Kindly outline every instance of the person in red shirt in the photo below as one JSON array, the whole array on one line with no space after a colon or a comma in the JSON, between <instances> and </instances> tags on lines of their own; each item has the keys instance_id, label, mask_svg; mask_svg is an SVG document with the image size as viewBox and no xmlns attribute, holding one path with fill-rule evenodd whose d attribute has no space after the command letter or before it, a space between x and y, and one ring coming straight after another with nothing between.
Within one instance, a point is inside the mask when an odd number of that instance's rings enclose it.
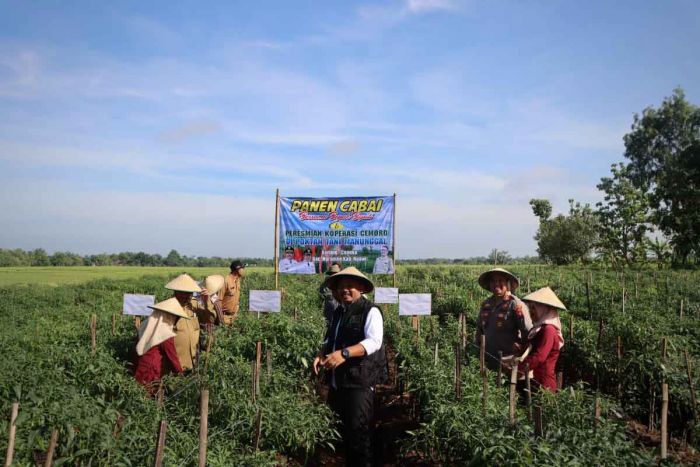
<instances>
[{"instance_id":1,"label":"person in red shirt","mask_svg":"<svg viewBox=\"0 0 700 467\"><path fill-rule=\"evenodd\" d=\"M533 371L535 381L542 387L553 392L557 392L557 386L555 374L555 367L564 341L561 330L561 323L558 310L567 310L564 305L550 287L544 287L522 298L528 305L534 323L528 334L528 339L532 349L530 353L522 362L519 367L519 372L524 373L524 366L528 365L530 370Z\"/></svg>"},{"instance_id":2,"label":"person in red shirt","mask_svg":"<svg viewBox=\"0 0 700 467\"><path fill-rule=\"evenodd\" d=\"M164 375L170 372L181 373L183 370L177 355L174 342L176 324L178 319L189 319L177 299L174 297L149 307L154 311L144 322L139 330L139 339L136 346L136 351L139 356L134 378L147 389L150 395L156 394L157 386L154 382L158 382Z\"/></svg>"}]
</instances>

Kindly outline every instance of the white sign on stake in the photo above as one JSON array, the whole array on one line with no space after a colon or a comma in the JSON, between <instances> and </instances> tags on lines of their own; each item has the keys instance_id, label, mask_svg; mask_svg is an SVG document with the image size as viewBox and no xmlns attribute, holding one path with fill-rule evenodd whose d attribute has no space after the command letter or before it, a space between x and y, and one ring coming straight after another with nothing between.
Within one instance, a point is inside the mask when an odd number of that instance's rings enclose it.
<instances>
[{"instance_id":1,"label":"white sign on stake","mask_svg":"<svg viewBox=\"0 0 700 467\"><path fill-rule=\"evenodd\" d=\"M249 311L254 312L281 312L281 291L255 290L250 290L249 299Z\"/></svg>"},{"instance_id":2,"label":"white sign on stake","mask_svg":"<svg viewBox=\"0 0 700 467\"><path fill-rule=\"evenodd\" d=\"M399 302L399 288L389 288L379 287L375 289L374 302L378 304L393 304Z\"/></svg>"},{"instance_id":3,"label":"white sign on stake","mask_svg":"<svg viewBox=\"0 0 700 467\"><path fill-rule=\"evenodd\" d=\"M155 298L153 295L133 294L124 294L123 299L123 315L147 316L151 316L152 310L147 307L155 305Z\"/></svg>"},{"instance_id":4,"label":"white sign on stake","mask_svg":"<svg viewBox=\"0 0 700 467\"><path fill-rule=\"evenodd\" d=\"M427 315L431 315L431 294L399 294L399 315L402 316Z\"/></svg>"}]
</instances>

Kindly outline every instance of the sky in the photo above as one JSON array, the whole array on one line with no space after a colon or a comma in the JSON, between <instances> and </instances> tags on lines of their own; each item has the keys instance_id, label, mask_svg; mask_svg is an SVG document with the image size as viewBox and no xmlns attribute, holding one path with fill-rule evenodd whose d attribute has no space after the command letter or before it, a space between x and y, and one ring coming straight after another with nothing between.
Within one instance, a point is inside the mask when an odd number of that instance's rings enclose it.
<instances>
[{"instance_id":1,"label":"sky","mask_svg":"<svg viewBox=\"0 0 700 467\"><path fill-rule=\"evenodd\" d=\"M0 247L87 253L138 251L165 254L173 248L186 255L266 257L273 256L275 189L285 196L365 196L397 194L397 254L398 258L486 256L494 247L516 256L535 254L537 222L527 201L533 198L551 199L555 213L566 212L569 198L593 204L602 198L595 186L624 155L623 135L630 130L634 114L659 103L680 85L691 103L700 104L700 1L618 1L453 0L216 2L126 1L121 2L0 0L0 207L4 214Z\"/></svg>"}]
</instances>

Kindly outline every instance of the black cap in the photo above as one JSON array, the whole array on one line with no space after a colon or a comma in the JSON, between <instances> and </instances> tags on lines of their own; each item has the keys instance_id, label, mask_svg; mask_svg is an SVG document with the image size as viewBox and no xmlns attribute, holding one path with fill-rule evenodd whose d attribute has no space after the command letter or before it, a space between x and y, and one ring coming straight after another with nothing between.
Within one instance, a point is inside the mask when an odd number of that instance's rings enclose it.
<instances>
[{"instance_id":1,"label":"black cap","mask_svg":"<svg viewBox=\"0 0 700 467\"><path fill-rule=\"evenodd\" d=\"M303 254L306 255L310 255L312 254L312 250L310 248L306 248L305 250L304 248Z\"/></svg>"},{"instance_id":2,"label":"black cap","mask_svg":"<svg viewBox=\"0 0 700 467\"><path fill-rule=\"evenodd\" d=\"M287 246L284 251L286 252L284 253L289 252L295 253L294 252L294 248L291 246Z\"/></svg>"},{"instance_id":3,"label":"black cap","mask_svg":"<svg viewBox=\"0 0 700 467\"><path fill-rule=\"evenodd\" d=\"M229 270L234 271L238 269L244 268L248 265L243 263L239 260L235 260L231 263L230 268L231 269Z\"/></svg>"}]
</instances>

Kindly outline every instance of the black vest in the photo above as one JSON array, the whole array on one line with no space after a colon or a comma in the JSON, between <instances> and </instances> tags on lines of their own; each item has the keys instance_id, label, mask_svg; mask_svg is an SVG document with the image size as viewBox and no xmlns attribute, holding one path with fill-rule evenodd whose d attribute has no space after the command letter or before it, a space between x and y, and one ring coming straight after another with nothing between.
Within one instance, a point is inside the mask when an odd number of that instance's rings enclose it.
<instances>
[{"instance_id":1,"label":"black vest","mask_svg":"<svg viewBox=\"0 0 700 467\"><path fill-rule=\"evenodd\" d=\"M334 310L326 335L327 344L324 353L328 354L333 352L333 348L340 350L359 343L365 339L364 328L370 309L377 306L365 297L361 297L346 309L341 305ZM388 378L388 371L384 342L381 347L371 355L351 358L335 369L336 388L365 388L385 383ZM327 372L327 380L330 385L331 372ZM337 336L335 336L335 330L339 323Z\"/></svg>"}]
</instances>

